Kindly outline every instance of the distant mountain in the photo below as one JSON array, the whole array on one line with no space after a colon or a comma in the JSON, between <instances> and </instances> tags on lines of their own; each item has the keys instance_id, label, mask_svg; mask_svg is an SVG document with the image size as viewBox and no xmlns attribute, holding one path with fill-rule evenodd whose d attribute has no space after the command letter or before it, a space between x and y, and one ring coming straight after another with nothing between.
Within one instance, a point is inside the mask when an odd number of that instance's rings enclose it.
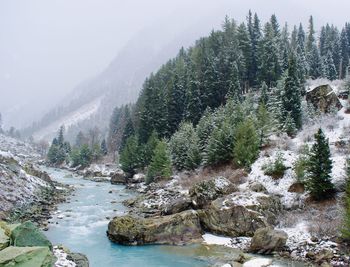
<instances>
[{"instance_id":1,"label":"distant mountain","mask_svg":"<svg viewBox=\"0 0 350 267\"><path fill-rule=\"evenodd\" d=\"M170 23L168 27L161 23L145 29L132 39L118 54L104 71L95 77L82 83L68 95L64 99L60 104L45 115L40 121L33 123L33 126L23 130L24 134L28 136L31 135L37 140L43 139L50 140L54 136L61 125L66 127L68 135L68 139L73 140L76 134L81 130L87 130L97 125L103 132L107 128L110 116L114 108L123 104L134 102L137 98L145 78L152 72L156 71L167 59L175 56L178 51L182 46L187 47L199 36L209 32L215 23L212 20L208 19L203 22L189 23L190 27L186 26L187 22L183 22L182 25L171 25Z\"/></svg>"}]
</instances>

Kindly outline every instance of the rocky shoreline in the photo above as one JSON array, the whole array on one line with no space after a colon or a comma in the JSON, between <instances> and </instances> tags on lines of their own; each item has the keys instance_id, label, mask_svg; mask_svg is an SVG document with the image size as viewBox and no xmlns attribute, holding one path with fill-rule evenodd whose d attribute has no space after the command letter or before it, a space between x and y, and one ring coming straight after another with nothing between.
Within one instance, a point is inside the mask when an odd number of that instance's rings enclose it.
<instances>
[{"instance_id":1,"label":"rocky shoreline","mask_svg":"<svg viewBox=\"0 0 350 267\"><path fill-rule=\"evenodd\" d=\"M179 177L175 176L172 180L147 185L133 182L127 184L127 188L136 191L140 194L135 198L124 201L124 205L130 209L129 215L116 217L111 220L108 227L107 234L111 241L124 245L165 244L180 245L194 243L203 243L203 235L208 232L215 235L224 236L227 241L224 245L231 248L239 249L247 253L257 253L261 255L269 255L276 259L285 259L293 261L300 261L306 264L316 264L320 266L349 266L350 262L349 257L339 243L334 242L328 238L321 239L311 238L303 240L295 236L286 229L278 229L278 216L285 210L278 196L268 193L262 184L254 183L250 185L249 191L241 191L234 183L223 177L218 177L196 183L190 187L185 188L181 185ZM216 244L223 245L214 241L211 245Z\"/></svg>"}]
</instances>

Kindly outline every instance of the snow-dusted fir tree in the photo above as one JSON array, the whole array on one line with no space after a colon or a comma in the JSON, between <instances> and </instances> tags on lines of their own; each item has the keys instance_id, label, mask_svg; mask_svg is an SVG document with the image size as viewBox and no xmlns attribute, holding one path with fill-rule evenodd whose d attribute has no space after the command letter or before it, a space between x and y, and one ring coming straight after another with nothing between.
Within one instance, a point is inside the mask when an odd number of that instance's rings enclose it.
<instances>
[{"instance_id":1,"label":"snow-dusted fir tree","mask_svg":"<svg viewBox=\"0 0 350 267\"><path fill-rule=\"evenodd\" d=\"M259 138L253 122L250 118L248 118L237 126L234 137L235 141L234 146L233 155L235 163L239 166L247 168L250 168L251 164L255 161L259 154Z\"/></svg>"},{"instance_id":2,"label":"snow-dusted fir tree","mask_svg":"<svg viewBox=\"0 0 350 267\"><path fill-rule=\"evenodd\" d=\"M307 165L307 176L306 187L310 194L314 199L319 200L326 199L332 197L334 193L334 186L331 181L332 163L329 145L328 142L321 128L320 128L315 135L315 142L310 150L309 161Z\"/></svg>"},{"instance_id":3,"label":"snow-dusted fir tree","mask_svg":"<svg viewBox=\"0 0 350 267\"><path fill-rule=\"evenodd\" d=\"M289 60L288 73L284 83L284 87L282 99L282 106L283 118L286 119L288 114L290 113L298 130L302 127L302 121L301 98L301 92L299 80L297 74L297 69L295 57L292 52Z\"/></svg>"},{"instance_id":4,"label":"snow-dusted fir tree","mask_svg":"<svg viewBox=\"0 0 350 267\"><path fill-rule=\"evenodd\" d=\"M192 123L182 123L179 128L179 129L171 138L169 144L171 155L173 165L179 170L186 169L190 170L195 168L201 163L201 159L199 145L199 139L195 130Z\"/></svg>"},{"instance_id":5,"label":"snow-dusted fir tree","mask_svg":"<svg viewBox=\"0 0 350 267\"><path fill-rule=\"evenodd\" d=\"M154 154L151 161L150 165L149 165L146 177L146 183L148 184L154 181L154 179L159 178L170 178L171 174L171 164L170 157L168 151L167 145L165 141L159 141L154 151Z\"/></svg>"}]
</instances>

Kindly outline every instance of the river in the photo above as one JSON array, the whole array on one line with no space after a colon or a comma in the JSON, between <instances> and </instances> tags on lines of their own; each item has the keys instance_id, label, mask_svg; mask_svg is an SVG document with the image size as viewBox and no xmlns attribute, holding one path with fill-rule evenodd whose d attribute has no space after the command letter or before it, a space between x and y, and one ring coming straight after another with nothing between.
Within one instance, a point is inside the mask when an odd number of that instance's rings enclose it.
<instances>
[{"instance_id":1,"label":"river","mask_svg":"<svg viewBox=\"0 0 350 267\"><path fill-rule=\"evenodd\" d=\"M207 258L198 259L198 254L199 248L195 246L168 246L158 245L136 246L124 246L115 244L109 241L106 235L107 226L110 219L117 215L125 214L126 210L122 203L125 199L132 197L135 193L125 189L125 186L119 185L113 185L109 183L99 183L83 179L82 177L74 176L68 171L49 168L44 168L53 179L61 183L72 185L76 188L73 194L69 197L67 202L59 204L57 211L50 220L49 229L46 233L47 236L53 244L62 244L74 252L80 252L87 255L91 267L176 267L199 267L212 266ZM305 266L299 263L299 264L287 262L275 261L276 266Z\"/></svg>"}]
</instances>

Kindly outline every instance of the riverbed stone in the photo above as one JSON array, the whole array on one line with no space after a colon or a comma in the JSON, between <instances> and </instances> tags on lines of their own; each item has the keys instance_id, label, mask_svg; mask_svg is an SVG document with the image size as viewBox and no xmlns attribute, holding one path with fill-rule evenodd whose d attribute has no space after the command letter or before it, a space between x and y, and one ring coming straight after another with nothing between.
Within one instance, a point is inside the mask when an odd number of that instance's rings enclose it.
<instances>
[{"instance_id":1,"label":"riverbed stone","mask_svg":"<svg viewBox=\"0 0 350 267\"><path fill-rule=\"evenodd\" d=\"M32 222L28 221L20 225L15 228L11 233L11 243L13 246L20 247L32 247L36 246L43 247L48 247L51 251L52 249L52 244L47 238Z\"/></svg>"},{"instance_id":2,"label":"riverbed stone","mask_svg":"<svg viewBox=\"0 0 350 267\"><path fill-rule=\"evenodd\" d=\"M197 241L201 239L202 231L200 224L198 213L192 210L188 210L175 214L166 216L145 218L128 215L115 217L109 222L107 234L110 240L117 243L127 245L159 244L168 244L175 245L190 243Z\"/></svg>"},{"instance_id":3,"label":"riverbed stone","mask_svg":"<svg viewBox=\"0 0 350 267\"><path fill-rule=\"evenodd\" d=\"M272 252L281 250L286 244L288 237L287 233L281 230L275 230L271 227L267 227L263 228L257 229L251 241L250 250L252 252L258 253L261 254L271 254Z\"/></svg>"},{"instance_id":4,"label":"riverbed stone","mask_svg":"<svg viewBox=\"0 0 350 267\"><path fill-rule=\"evenodd\" d=\"M16 247L10 246L0 251L0 266L4 266L19 267L52 267L55 261L55 258L51 252L48 247Z\"/></svg>"}]
</instances>

